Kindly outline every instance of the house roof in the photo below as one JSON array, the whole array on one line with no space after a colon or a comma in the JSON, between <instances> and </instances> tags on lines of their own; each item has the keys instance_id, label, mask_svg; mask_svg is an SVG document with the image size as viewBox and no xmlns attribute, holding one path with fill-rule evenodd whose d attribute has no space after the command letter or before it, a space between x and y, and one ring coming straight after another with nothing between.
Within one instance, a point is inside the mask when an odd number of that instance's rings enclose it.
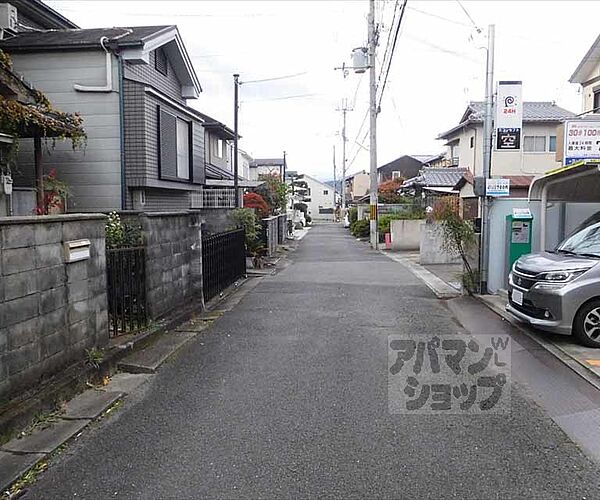
<instances>
[{"instance_id":1,"label":"house roof","mask_svg":"<svg viewBox=\"0 0 600 500\"><path fill-rule=\"evenodd\" d=\"M412 177L418 174L419 171L422 166L422 162L413 156L408 155L404 155L382 166L378 167L378 173L381 173L385 175L389 175L395 171L399 171L405 177Z\"/></svg>"},{"instance_id":2,"label":"house roof","mask_svg":"<svg viewBox=\"0 0 600 500\"><path fill-rule=\"evenodd\" d=\"M40 0L10 0L10 3L17 8L19 16L23 15L37 23L38 26L48 29L78 28L77 25L50 7Z\"/></svg>"},{"instance_id":3,"label":"house roof","mask_svg":"<svg viewBox=\"0 0 600 500\"><path fill-rule=\"evenodd\" d=\"M569 82L583 84L588 80L591 73L598 64L600 60L600 34L595 40L569 79Z\"/></svg>"},{"instance_id":4,"label":"house roof","mask_svg":"<svg viewBox=\"0 0 600 500\"><path fill-rule=\"evenodd\" d=\"M534 122L561 122L565 120L576 116L574 113L558 106L554 102L548 101L527 101L523 103L523 122L531 123ZM485 103L481 101L476 101L469 104L462 117L459 124L451 129L439 135L438 139L447 139L455 132L469 125L483 122L485 111Z\"/></svg>"},{"instance_id":5,"label":"house roof","mask_svg":"<svg viewBox=\"0 0 600 500\"><path fill-rule=\"evenodd\" d=\"M197 97L202 90L201 86L183 42L175 25L117 27L107 28L45 30L32 32L24 32L0 41L0 48L10 53L25 52L37 52L67 50L101 49L105 46L114 50L118 50L122 58L136 64L149 62L149 52L163 46L173 66L175 72L183 88L185 97Z\"/></svg>"},{"instance_id":6,"label":"house roof","mask_svg":"<svg viewBox=\"0 0 600 500\"><path fill-rule=\"evenodd\" d=\"M285 164L285 160L282 158L267 158L265 159L255 159L249 163L251 167L266 166L282 166Z\"/></svg>"},{"instance_id":7,"label":"house roof","mask_svg":"<svg viewBox=\"0 0 600 500\"><path fill-rule=\"evenodd\" d=\"M233 174L229 171L216 166L206 162L205 169L207 179L213 179L230 180L234 179Z\"/></svg>"},{"instance_id":8,"label":"house roof","mask_svg":"<svg viewBox=\"0 0 600 500\"><path fill-rule=\"evenodd\" d=\"M210 131L214 131L218 137L228 140L231 140L235 139L235 132L223 123L197 110L194 110L195 114L200 116L204 122L202 125L204 128ZM238 135L238 138L242 137ZM240 150L240 152L245 153Z\"/></svg>"},{"instance_id":9,"label":"house roof","mask_svg":"<svg viewBox=\"0 0 600 500\"><path fill-rule=\"evenodd\" d=\"M119 47L138 47L151 38L175 28L175 26L163 25L157 26L122 27L84 29L72 29L50 30L20 33L13 37L0 41L0 47L11 52L17 52L45 50L91 48L101 48L100 38L106 37L112 42L117 42Z\"/></svg>"},{"instance_id":10,"label":"house roof","mask_svg":"<svg viewBox=\"0 0 600 500\"><path fill-rule=\"evenodd\" d=\"M415 186L428 187L449 187L453 188L460 180L464 175L467 169L452 167L443 168L437 167L424 167L417 176L407 180L403 183L402 188L415 187Z\"/></svg>"}]
</instances>

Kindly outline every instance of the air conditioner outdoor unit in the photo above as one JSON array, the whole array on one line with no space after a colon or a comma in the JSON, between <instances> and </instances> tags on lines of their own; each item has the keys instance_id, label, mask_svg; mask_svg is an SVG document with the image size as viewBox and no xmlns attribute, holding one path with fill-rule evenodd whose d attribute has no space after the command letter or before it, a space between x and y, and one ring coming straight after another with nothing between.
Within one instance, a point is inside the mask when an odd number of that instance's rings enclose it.
<instances>
[{"instance_id":1,"label":"air conditioner outdoor unit","mask_svg":"<svg viewBox=\"0 0 600 500\"><path fill-rule=\"evenodd\" d=\"M16 7L8 3L0 3L0 29L15 31L17 31L18 25L18 16Z\"/></svg>"}]
</instances>

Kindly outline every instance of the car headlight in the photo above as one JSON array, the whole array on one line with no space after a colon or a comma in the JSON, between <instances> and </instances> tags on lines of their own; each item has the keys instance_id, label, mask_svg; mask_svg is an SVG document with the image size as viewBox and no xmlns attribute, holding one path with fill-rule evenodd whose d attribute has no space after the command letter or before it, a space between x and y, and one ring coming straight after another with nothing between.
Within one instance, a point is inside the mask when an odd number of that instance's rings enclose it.
<instances>
[{"instance_id":1,"label":"car headlight","mask_svg":"<svg viewBox=\"0 0 600 500\"><path fill-rule=\"evenodd\" d=\"M563 287L588 270L586 269L580 269L582 270L558 271L554 271L540 274L537 278L539 281L534 285L533 289L544 290L555 290Z\"/></svg>"},{"instance_id":2,"label":"car headlight","mask_svg":"<svg viewBox=\"0 0 600 500\"><path fill-rule=\"evenodd\" d=\"M559 271L554 271L541 274L538 276L538 280L542 281L555 282L567 282L571 281L580 275L588 269L581 269L583 270Z\"/></svg>"}]
</instances>

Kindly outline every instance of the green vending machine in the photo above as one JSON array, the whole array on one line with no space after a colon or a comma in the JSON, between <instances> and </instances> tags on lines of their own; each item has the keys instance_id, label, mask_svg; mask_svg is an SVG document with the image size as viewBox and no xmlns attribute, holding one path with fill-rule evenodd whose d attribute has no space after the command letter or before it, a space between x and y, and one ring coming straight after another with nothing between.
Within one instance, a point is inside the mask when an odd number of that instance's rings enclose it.
<instances>
[{"instance_id":1,"label":"green vending machine","mask_svg":"<svg viewBox=\"0 0 600 500\"><path fill-rule=\"evenodd\" d=\"M506 249L507 263L507 270L505 275L507 281L508 275L515 261L521 256L525 254L531 253L532 245L532 233L533 217L529 209L514 208L512 214L506 216L506 227L507 245Z\"/></svg>"}]
</instances>

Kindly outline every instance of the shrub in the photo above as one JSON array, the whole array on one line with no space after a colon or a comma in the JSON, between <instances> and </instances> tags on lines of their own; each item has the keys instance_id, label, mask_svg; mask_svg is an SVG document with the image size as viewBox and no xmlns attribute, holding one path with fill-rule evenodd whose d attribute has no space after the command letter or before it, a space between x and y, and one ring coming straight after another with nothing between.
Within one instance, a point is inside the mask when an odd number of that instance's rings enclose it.
<instances>
[{"instance_id":1,"label":"shrub","mask_svg":"<svg viewBox=\"0 0 600 500\"><path fill-rule=\"evenodd\" d=\"M109 213L108 217L108 221L105 227L106 240L105 241L106 247L110 249L133 247L143 245L143 237L142 235L141 226L136 226L123 222L118 214L114 211Z\"/></svg>"},{"instance_id":2,"label":"shrub","mask_svg":"<svg viewBox=\"0 0 600 500\"><path fill-rule=\"evenodd\" d=\"M348 216L349 222L351 225L357 221L358 217L358 209L355 207L351 207L348 212Z\"/></svg>"},{"instance_id":3,"label":"shrub","mask_svg":"<svg viewBox=\"0 0 600 500\"><path fill-rule=\"evenodd\" d=\"M239 208L231 211L229 217L233 224L232 229L241 228L245 229L245 240L248 253L252 254L259 250L262 245L260 236L261 226L257 221L255 211L249 208Z\"/></svg>"},{"instance_id":4,"label":"shrub","mask_svg":"<svg viewBox=\"0 0 600 500\"><path fill-rule=\"evenodd\" d=\"M355 237L360 238L369 237L370 233L370 221L367 219L361 219L363 220L358 220L354 222L351 226L351 232Z\"/></svg>"},{"instance_id":5,"label":"shrub","mask_svg":"<svg viewBox=\"0 0 600 500\"><path fill-rule=\"evenodd\" d=\"M390 180L386 181L380 184L378 188L378 202L383 203L394 204L403 202L403 197L398 192L404 181L403 177Z\"/></svg>"}]
</instances>

